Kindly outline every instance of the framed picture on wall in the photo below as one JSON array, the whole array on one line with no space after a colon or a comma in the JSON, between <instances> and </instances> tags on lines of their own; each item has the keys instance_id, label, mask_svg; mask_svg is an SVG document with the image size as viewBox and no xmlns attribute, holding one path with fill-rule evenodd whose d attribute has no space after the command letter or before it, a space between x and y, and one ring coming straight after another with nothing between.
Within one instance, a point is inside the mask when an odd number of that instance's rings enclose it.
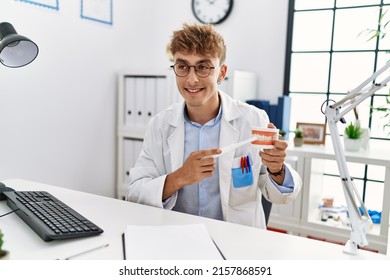
<instances>
[{"instance_id":1,"label":"framed picture on wall","mask_svg":"<svg viewBox=\"0 0 390 280\"><path fill-rule=\"evenodd\" d=\"M310 123L297 122L297 129L303 130L302 131L303 135L304 143L309 144L325 144L326 130L326 124Z\"/></svg>"}]
</instances>

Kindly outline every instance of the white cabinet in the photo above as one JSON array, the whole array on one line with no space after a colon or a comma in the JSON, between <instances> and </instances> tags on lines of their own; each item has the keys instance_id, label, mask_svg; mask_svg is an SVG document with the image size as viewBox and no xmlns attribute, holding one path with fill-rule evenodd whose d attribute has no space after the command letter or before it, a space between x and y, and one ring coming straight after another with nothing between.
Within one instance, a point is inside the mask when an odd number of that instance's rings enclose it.
<instances>
[{"instance_id":1,"label":"white cabinet","mask_svg":"<svg viewBox=\"0 0 390 280\"><path fill-rule=\"evenodd\" d=\"M330 194L335 196L336 201L345 202L334 153L332 145L305 145L296 149L290 142L288 153L289 158L296 159L296 169L301 175L303 182L303 186L300 196L291 205L281 206L290 211L281 211L277 206L273 206L270 219L269 226L303 236L311 236L315 238L336 242L344 243L350 238L350 230L349 225L334 219L322 220L319 208L324 197ZM366 247L386 254L388 241L389 225L390 195L390 149L386 148L388 142L372 144L370 149L357 152L346 152L346 157L351 176L358 178L368 173L374 179L365 185L366 195L366 206L370 210L369 204L381 213L381 224L374 224L367 236L369 245ZM357 183L360 195L363 188Z\"/></svg>"},{"instance_id":2,"label":"white cabinet","mask_svg":"<svg viewBox=\"0 0 390 280\"><path fill-rule=\"evenodd\" d=\"M118 90L117 143L117 178L116 182L117 188L117 197L122 199L125 197L129 180L129 171L134 165L142 148L143 138L146 131L147 124L154 115L164 109L169 105L177 100L181 96L177 92L171 72L160 74L121 74L118 78Z\"/></svg>"}]
</instances>

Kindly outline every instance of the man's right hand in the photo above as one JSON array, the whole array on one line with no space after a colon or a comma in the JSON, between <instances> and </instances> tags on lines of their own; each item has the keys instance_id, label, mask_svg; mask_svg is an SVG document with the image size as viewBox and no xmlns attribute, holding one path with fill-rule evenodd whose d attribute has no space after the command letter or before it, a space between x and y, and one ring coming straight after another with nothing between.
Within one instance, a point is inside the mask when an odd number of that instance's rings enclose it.
<instances>
[{"instance_id":1,"label":"man's right hand","mask_svg":"<svg viewBox=\"0 0 390 280\"><path fill-rule=\"evenodd\" d=\"M191 153L185 161L182 167L171 173L167 175L164 187L163 194L163 200L164 200L180 189L186 185L194 184L208 177L212 176L213 172L215 169L215 159L207 156L214 155L221 153L221 149L213 149L196 151Z\"/></svg>"}]
</instances>

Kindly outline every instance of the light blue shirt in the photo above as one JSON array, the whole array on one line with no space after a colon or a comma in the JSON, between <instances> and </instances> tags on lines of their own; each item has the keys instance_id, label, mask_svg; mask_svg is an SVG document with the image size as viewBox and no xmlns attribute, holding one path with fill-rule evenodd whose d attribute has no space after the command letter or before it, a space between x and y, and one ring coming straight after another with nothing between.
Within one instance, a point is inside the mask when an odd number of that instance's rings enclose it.
<instances>
[{"instance_id":1,"label":"light blue shirt","mask_svg":"<svg viewBox=\"0 0 390 280\"><path fill-rule=\"evenodd\" d=\"M176 203L173 210L210 218L221 220L223 218L220 198L218 161L216 162L216 168L211 177L207 177L196 184L188 185L179 190ZM221 106L216 117L205 124L203 126L189 119L186 112L184 112L185 130L184 160L185 159L194 151L216 148L219 148L219 140L222 112Z\"/></svg>"},{"instance_id":2,"label":"light blue shirt","mask_svg":"<svg viewBox=\"0 0 390 280\"><path fill-rule=\"evenodd\" d=\"M216 219L223 220L223 217L220 198L218 159L216 162L216 168L212 176L201 180L198 184L187 185L178 191L177 200L173 210L190 214ZM220 107L217 117L204 124L203 126L189 119L185 110L184 114L185 126L184 160L194 151L216 148L219 147L220 130L222 113L222 107ZM271 180L281 193L285 193L292 192L294 187L292 175L286 167L285 172L285 178L282 186ZM169 200L168 198L164 204Z\"/></svg>"}]
</instances>

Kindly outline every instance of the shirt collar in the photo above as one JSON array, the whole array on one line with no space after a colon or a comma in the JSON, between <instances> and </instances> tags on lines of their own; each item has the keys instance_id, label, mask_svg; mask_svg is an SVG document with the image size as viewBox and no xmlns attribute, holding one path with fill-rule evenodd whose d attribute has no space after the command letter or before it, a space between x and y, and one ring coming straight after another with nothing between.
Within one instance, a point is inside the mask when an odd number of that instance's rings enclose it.
<instances>
[{"instance_id":1,"label":"shirt collar","mask_svg":"<svg viewBox=\"0 0 390 280\"><path fill-rule=\"evenodd\" d=\"M204 126L212 126L214 125L221 119L222 115L222 107L220 104L219 109L217 116L206 123ZM190 120L188 116L186 106L184 106L184 119L185 123L195 126L200 127L202 126L198 123Z\"/></svg>"}]
</instances>

